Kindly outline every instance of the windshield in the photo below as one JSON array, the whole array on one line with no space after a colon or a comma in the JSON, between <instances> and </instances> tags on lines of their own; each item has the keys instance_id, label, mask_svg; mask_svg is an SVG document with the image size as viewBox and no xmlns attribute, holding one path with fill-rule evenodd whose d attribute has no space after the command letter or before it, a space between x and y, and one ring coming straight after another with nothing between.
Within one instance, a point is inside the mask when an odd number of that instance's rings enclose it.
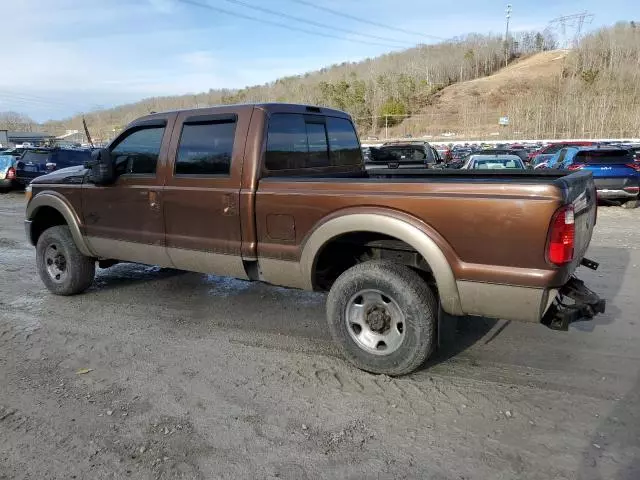
<instances>
[{"instance_id":1,"label":"windshield","mask_svg":"<svg viewBox=\"0 0 640 480\"><path fill-rule=\"evenodd\" d=\"M503 159L499 158L491 158L487 159L482 159L474 160L473 165L473 169L520 169L524 168L521 161L518 159L507 158Z\"/></svg>"}]
</instances>

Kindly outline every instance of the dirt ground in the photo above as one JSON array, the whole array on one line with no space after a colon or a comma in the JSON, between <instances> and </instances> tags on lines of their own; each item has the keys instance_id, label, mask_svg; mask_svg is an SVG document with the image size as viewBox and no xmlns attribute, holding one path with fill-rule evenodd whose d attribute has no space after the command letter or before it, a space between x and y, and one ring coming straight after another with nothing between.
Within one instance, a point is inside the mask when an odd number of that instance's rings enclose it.
<instances>
[{"instance_id":1,"label":"dirt ground","mask_svg":"<svg viewBox=\"0 0 640 480\"><path fill-rule=\"evenodd\" d=\"M24 240L22 195L0 195L0 479L117 479L121 478L252 479L553 479L640 480L640 209L602 208L589 256L602 264L597 273L582 269L581 278L608 300L608 312L591 322L574 324L568 332L555 332L538 325L468 318L461 322L455 344L414 375L397 379L367 374L350 367L337 355L324 325L324 296L215 277L126 264L99 271L96 283L86 294L65 299L48 294L36 275L33 248Z\"/></svg>"}]
</instances>

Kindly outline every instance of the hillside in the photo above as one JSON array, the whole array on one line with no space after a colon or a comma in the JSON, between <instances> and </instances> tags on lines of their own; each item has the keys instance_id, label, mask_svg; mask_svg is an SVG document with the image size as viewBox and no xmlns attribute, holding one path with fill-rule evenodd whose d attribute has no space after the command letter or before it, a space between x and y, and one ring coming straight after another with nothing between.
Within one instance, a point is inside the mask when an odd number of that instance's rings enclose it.
<instances>
[{"instance_id":1,"label":"hillside","mask_svg":"<svg viewBox=\"0 0 640 480\"><path fill-rule=\"evenodd\" d=\"M622 22L587 35L572 51L554 50L554 38L545 32L520 32L509 39L510 65L504 69L504 42L500 36L475 34L434 45L424 45L360 62L335 65L314 72L278 79L271 83L234 90L216 90L179 96L151 98L132 104L85 114L90 128L97 139L107 140L134 118L149 112L234 103L277 101L324 105L348 111L354 118L362 136L384 136L387 128L390 136L406 135L439 137L443 132L453 132L458 137L566 138L571 137L640 137L640 40L640 29L632 22ZM82 129L82 115L65 120L48 122L40 127L58 135L68 129ZM500 127L497 120L502 116L509 116L509 126Z\"/></svg>"},{"instance_id":2,"label":"hillside","mask_svg":"<svg viewBox=\"0 0 640 480\"><path fill-rule=\"evenodd\" d=\"M440 136L444 132L451 132L468 137L489 137L498 132L503 135L512 136L522 127L518 112L510 108L515 98L527 98L541 89L552 88L561 81L569 50L552 50L535 54L514 60L508 67L501 69L492 75L450 85L431 96L427 105L421 108L413 115L396 127L390 129L390 134L399 135L403 134ZM498 118L506 115L510 116L510 127L498 127Z\"/></svg>"}]
</instances>

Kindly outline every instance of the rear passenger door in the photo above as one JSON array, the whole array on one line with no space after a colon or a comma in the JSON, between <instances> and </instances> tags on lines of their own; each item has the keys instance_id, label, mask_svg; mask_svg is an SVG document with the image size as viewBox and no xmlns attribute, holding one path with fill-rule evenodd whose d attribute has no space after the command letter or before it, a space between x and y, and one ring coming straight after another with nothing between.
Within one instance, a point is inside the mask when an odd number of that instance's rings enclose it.
<instances>
[{"instance_id":1,"label":"rear passenger door","mask_svg":"<svg viewBox=\"0 0 640 480\"><path fill-rule=\"evenodd\" d=\"M239 197L245 144L251 113L251 109L238 111L237 107L226 112L218 108L212 114L187 112L179 114L170 149L170 162L162 195L167 253L176 267L187 270L242 278L246 278L241 252L242 244Z\"/></svg>"}]
</instances>

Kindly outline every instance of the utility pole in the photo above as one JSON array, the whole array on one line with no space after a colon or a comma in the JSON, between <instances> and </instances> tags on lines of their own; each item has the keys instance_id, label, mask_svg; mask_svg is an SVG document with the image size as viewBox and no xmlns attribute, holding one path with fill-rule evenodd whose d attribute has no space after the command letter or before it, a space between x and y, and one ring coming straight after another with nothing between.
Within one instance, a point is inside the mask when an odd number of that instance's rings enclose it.
<instances>
[{"instance_id":1,"label":"utility pole","mask_svg":"<svg viewBox=\"0 0 640 480\"><path fill-rule=\"evenodd\" d=\"M512 8L512 4L507 4L506 11L506 22L505 45L505 68L508 64L509 54L510 47L509 49L509 23L511 15Z\"/></svg>"}]
</instances>

